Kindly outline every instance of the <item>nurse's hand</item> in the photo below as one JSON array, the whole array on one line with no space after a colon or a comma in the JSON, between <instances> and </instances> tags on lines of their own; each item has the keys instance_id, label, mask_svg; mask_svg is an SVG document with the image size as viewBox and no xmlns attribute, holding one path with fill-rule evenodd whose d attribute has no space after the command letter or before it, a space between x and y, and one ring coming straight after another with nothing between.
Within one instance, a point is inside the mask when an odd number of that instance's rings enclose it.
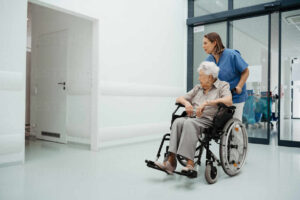
<instances>
[{"instance_id":1,"label":"nurse's hand","mask_svg":"<svg viewBox=\"0 0 300 200\"><path fill-rule=\"evenodd\" d=\"M238 86L235 87L235 91L237 94L241 94L242 92L242 88Z\"/></svg>"}]
</instances>

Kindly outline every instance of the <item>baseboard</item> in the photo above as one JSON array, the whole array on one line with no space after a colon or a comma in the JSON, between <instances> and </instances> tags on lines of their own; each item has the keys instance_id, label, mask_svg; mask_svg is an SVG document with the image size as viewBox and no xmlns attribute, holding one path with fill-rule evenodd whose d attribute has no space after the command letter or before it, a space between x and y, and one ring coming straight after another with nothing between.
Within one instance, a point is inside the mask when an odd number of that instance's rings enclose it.
<instances>
[{"instance_id":1,"label":"baseboard","mask_svg":"<svg viewBox=\"0 0 300 200\"><path fill-rule=\"evenodd\" d=\"M14 162L0 163L0 168L8 167L13 166L20 165L24 164L23 161L14 161Z\"/></svg>"},{"instance_id":2,"label":"baseboard","mask_svg":"<svg viewBox=\"0 0 300 200\"><path fill-rule=\"evenodd\" d=\"M67 142L69 142L81 144L88 144L89 146L90 142L90 138L77 137L71 136L67 136Z\"/></svg>"},{"instance_id":3,"label":"baseboard","mask_svg":"<svg viewBox=\"0 0 300 200\"><path fill-rule=\"evenodd\" d=\"M153 141L157 141L162 139L164 133L162 134L155 134L146 136L142 136L130 138L115 140L111 141L107 141L100 144L100 152L102 148L103 149L113 147L118 147L122 145L136 144L140 143Z\"/></svg>"},{"instance_id":4,"label":"baseboard","mask_svg":"<svg viewBox=\"0 0 300 200\"><path fill-rule=\"evenodd\" d=\"M135 125L125 126L115 127L101 128L99 131L100 134L98 143L100 148L103 147L109 146L113 146L117 144L124 144L141 142L154 140L160 138L166 133L170 132L169 128L170 124L169 122L164 122L162 123L141 124Z\"/></svg>"},{"instance_id":5,"label":"baseboard","mask_svg":"<svg viewBox=\"0 0 300 200\"><path fill-rule=\"evenodd\" d=\"M4 155L0 155L0 167L13 166L11 165L23 164L24 162L24 152L19 152L21 153L8 154Z\"/></svg>"},{"instance_id":6,"label":"baseboard","mask_svg":"<svg viewBox=\"0 0 300 200\"><path fill-rule=\"evenodd\" d=\"M0 157L7 155L12 155L20 153L24 151L24 136L25 138L24 131L23 133L9 134L0 134Z\"/></svg>"},{"instance_id":7,"label":"baseboard","mask_svg":"<svg viewBox=\"0 0 300 200\"><path fill-rule=\"evenodd\" d=\"M162 134L166 132L169 132L170 123L168 122L163 122L161 123L155 123L141 124L122 126L108 127L104 128L100 128L99 133L99 145L103 142L116 140L123 139L131 138L139 136L148 136L156 134Z\"/></svg>"}]
</instances>

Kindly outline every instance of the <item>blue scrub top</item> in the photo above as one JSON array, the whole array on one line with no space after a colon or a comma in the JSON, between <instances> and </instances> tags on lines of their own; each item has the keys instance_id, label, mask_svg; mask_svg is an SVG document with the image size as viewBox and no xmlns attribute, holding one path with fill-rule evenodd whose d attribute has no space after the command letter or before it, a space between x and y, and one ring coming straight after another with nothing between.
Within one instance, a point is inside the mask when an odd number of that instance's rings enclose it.
<instances>
[{"instance_id":1,"label":"blue scrub top","mask_svg":"<svg viewBox=\"0 0 300 200\"><path fill-rule=\"evenodd\" d=\"M239 82L241 77L241 73L248 67L248 65L241 56L239 51L232 49L228 49L226 47L220 56L218 63L216 63L216 61L212 54L209 55L206 59L206 61L214 62L220 69L218 77L220 80L228 82L230 85L230 90L236 87ZM234 93L233 96L233 103L238 103L245 102L247 98L246 84L244 84L241 94L238 94Z\"/></svg>"}]
</instances>

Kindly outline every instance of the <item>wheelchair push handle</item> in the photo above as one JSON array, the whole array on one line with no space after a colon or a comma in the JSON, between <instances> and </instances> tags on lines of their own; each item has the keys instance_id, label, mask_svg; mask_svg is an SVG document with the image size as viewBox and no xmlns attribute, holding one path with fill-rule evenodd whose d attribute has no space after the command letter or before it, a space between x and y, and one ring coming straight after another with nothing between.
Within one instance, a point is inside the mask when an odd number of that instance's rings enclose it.
<instances>
[{"instance_id":1,"label":"wheelchair push handle","mask_svg":"<svg viewBox=\"0 0 300 200\"><path fill-rule=\"evenodd\" d=\"M232 88L234 89L231 89L231 94L234 95L232 94L236 93L236 88Z\"/></svg>"}]
</instances>

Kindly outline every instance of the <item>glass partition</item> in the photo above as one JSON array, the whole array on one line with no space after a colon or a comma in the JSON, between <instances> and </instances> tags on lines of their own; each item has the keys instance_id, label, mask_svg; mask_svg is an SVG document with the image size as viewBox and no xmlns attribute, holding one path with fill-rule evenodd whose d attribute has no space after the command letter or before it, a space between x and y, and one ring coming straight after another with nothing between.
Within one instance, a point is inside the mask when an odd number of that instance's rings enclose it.
<instances>
[{"instance_id":1,"label":"glass partition","mask_svg":"<svg viewBox=\"0 0 300 200\"><path fill-rule=\"evenodd\" d=\"M247 89L248 97L244 105L243 118L243 122L246 126L249 138L254 138L265 139L265 142L268 143L268 130L271 107L268 84L268 16L259 16L261 17L256 17L239 20L231 22L232 33L232 41L230 41L232 47L240 52L245 61L249 64L248 68L250 72L247 82Z\"/></svg>"},{"instance_id":2,"label":"glass partition","mask_svg":"<svg viewBox=\"0 0 300 200\"><path fill-rule=\"evenodd\" d=\"M246 0L248 1L242 0L233 0L233 5L234 9L236 9L246 7L252 6L265 3L277 1L275 0L250 0L252 1Z\"/></svg>"},{"instance_id":3,"label":"glass partition","mask_svg":"<svg viewBox=\"0 0 300 200\"><path fill-rule=\"evenodd\" d=\"M296 11L283 12L281 16L281 83L280 108L280 140L293 141L300 142L300 108L299 104L300 100L300 80L299 76L300 72L300 10L294 10Z\"/></svg>"},{"instance_id":4,"label":"glass partition","mask_svg":"<svg viewBox=\"0 0 300 200\"><path fill-rule=\"evenodd\" d=\"M228 0L194 0L194 16L196 17L219 12L228 10Z\"/></svg>"}]
</instances>

